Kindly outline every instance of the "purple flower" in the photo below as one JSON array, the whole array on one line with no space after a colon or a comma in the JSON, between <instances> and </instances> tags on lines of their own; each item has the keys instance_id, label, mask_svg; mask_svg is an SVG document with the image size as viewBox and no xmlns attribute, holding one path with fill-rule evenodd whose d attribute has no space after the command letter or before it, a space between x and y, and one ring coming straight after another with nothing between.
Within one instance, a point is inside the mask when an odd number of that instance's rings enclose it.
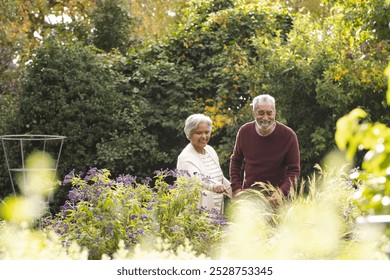
<instances>
[{"instance_id":1,"label":"purple flower","mask_svg":"<svg viewBox=\"0 0 390 280\"><path fill-rule=\"evenodd\" d=\"M75 206L68 200L66 200L63 206L62 206L59 208L65 211L69 209L71 209Z\"/></svg>"},{"instance_id":2,"label":"purple flower","mask_svg":"<svg viewBox=\"0 0 390 280\"><path fill-rule=\"evenodd\" d=\"M75 169L74 169L64 177L62 184L64 186L72 182L72 180L76 177L75 174Z\"/></svg>"},{"instance_id":3,"label":"purple flower","mask_svg":"<svg viewBox=\"0 0 390 280\"><path fill-rule=\"evenodd\" d=\"M103 171L95 167L93 167L89 169L85 177L84 178L85 181L88 181L95 177L95 176L103 174Z\"/></svg>"},{"instance_id":4,"label":"purple flower","mask_svg":"<svg viewBox=\"0 0 390 280\"><path fill-rule=\"evenodd\" d=\"M110 181L104 184L105 187L111 187L115 185L115 182L110 180Z\"/></svg>"},{"instance_id":5,"label":"purple flower","mask_svg":"<svg viewBox=\"0 0 390 280\"><path fill-rule=\"evenodd\" d=\"M143 229L139 229L134 232L131 231L131 229L128 229L126 233L127 233L127 234L130 239L131 243L135 244L137 243L137 239L139 235L140 236L144 234L144 230Z\"/></svg>"},{"instance_id":6,"label":"purple flower","mask_svg":"<svg viewBox=\"0 0 390 280\"><path fill-rule=\"evenodd\" d=\"M224 217L217 219L213 219L213 223L218 226L223 226L227 225L227 219Z\"/></svg>"},{"instance_id":7,"label":"purple flower","mask_svg":"<svg viewBox=\"0 0 390 280\"><path fill-rule=\"evenodd\" d=\"M174 176L172 177L185 176L190 176L190 174L188 170L181 170L177 169L173 171L172 170L172 174L175 174L171 176Z\"/></svg>"},{"instance_id":8,"label":"purple flower","mask_svg":"<svg viewBox=\"0 0 390 280\"><path fill-rule=\"evenodd\" d=\"M170 229L172 232L181 231L181 227L177 225L170 227Z\"/></svg>"},{"instance_id":9,"label":"purple flower","mask_svg":"<svg viewBox=\"0 0 390 280\"><path fill-rule=\"evenodd\" d=\"M155 169L154 174L159 175L168 175L169 171L169 169L164 169L166 170L162 169L159 169L161 170L156 170Z\"/></svg>"},{"instance_id":10,"label":"purple flower","mask_svg":"<svg viewBox=\"0 0 390 280\"><path fill-rule=\"evenodd\" d=\"M136 179L137 177L129 175L121 175L116 178L116 182L121 183L125 186L129 186L133 184L136 184Z\"/></svg>"},{"instance_id":11,"label":"purple flower","mask_svg":"<svg viewBox=\"0 0 390 280\"><path fill-rule=\"evenodd\" d=\"M205 191L201 190L201 194L202 196L206 196L207 198L207 193Z\"/></svg>"},{"instance_id":12,"label":"purple flower","mask_svg":"<svg viewBox=\"0 0 390 280\"><path fill-rule=\"evenodd\" d=\"M95 219L96 218L100 220L103 220L103 217L100 215L95 215Z\"/></svg>"},{"instance_id":13,"label":"purple flower","mask_svg":"<svg viewBox=\"0 0 390 280\"><path fill-rule=\"evenodd\" d=\"M112 235L113 234L113 230L114 228L113 224L109 224L109 225L105 230L106 234L108 234Z\"/></svg>"},{"instance_id":14,"label":"purple flower","mask_svg":"<svg viewBox=\"0 0 390 280\"><path fill-rule=\"evenodd\" d=\"M69 228L68 224L60 222L57 222L52 225L52 226L55 232L56 233L62 235L66 233L67 233L67 232Z\"/></svg>"},{"instance_id":15,"label":"purple flower","mask_svg":"<svg viewBox=\"0 0 390 280\"><path fill-rule=\"evenodd\" d=\"M169 191L170 190L175 189L179 186L178 185L177 183L173 183L173 184L168 186Z\"/></svg>"},{"instance_id":16,"label":"purple flower","mask_svg":"<svg viewBox=\"0 0 390 280\"><path fill-rule=\"evenodd\" d=\"M152 181L152 178L148 177L146 177L143 181L142 179L142 184L147 185Z\"/></svg>"},{"instance_id":17,"label":"purple flower","mask_svg":"<svg viewBox=\"0 0 390 280\"><path fill-rule=\"evenodd\" d=\"M137 218L139 216L136 214L132 214L130 217L131 220L133 220Z\"/></svg>"},{"instance_id":18,"label":"purple flower","mask_svg":"<svg viewBox=\"0 0 390 280\"><path fill-rule=\"evenodd\" d=\"M78 190L75 188L73 188L69 191L68 196L69 200L72 202L76 202L81 200L80 194Z\"/></svg>"}]
</instances>

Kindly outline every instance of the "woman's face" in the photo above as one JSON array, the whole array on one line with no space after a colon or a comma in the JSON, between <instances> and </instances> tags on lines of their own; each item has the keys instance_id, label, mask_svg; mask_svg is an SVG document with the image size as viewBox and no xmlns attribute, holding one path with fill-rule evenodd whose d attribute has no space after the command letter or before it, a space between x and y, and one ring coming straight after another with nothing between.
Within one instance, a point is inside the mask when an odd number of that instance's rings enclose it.
<instances>
[{"instance_id":1,"label":"woman's face","mask_svg":"<svg viewBox=\"0 0 390 280\"><path fill-rule=\"evenodd\" d=\"M199 123L195 131L191 134L190 139L190 141L194 148L199 152L203 152L204 148L208 143L210 139L211 133L211 132L210 128L208 124L204 122L200 122L202 123Z\"/></svg>"}]
</instances>

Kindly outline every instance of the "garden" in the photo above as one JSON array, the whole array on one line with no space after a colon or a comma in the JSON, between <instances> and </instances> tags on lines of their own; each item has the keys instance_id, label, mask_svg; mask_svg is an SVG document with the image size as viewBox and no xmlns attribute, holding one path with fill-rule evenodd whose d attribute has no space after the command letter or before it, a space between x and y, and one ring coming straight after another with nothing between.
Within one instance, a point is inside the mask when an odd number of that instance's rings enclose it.
<instances>
[{"instance_id":1,"label":"garden","mask_svg":"<svg viewBox=\"0 0 390 280\"><path fill-rule=\"evenodd\" d=\"M317 7L299 7L300 1L291 1L290 6L283 1L233 1L205 0L183 1L168 8L177 12L177 17L168 18L171 29L161 30L148 37L141 30L140 20L149 23L146 12L137 14L139 1L86 1L37 4L32 1L8 1L1 16L11 27L22 23L20 30L2 27L2 61L0 135L61 135L65 137L59 158L37 148L25 158L24 174L13 180L8 171L14 160L6 157L4 142L0 176L0 260L38 259L77 260L354 260L387 260L390 256L390 126L389 2L376 0L364 1L316 1ZM185 118L193 112L202 112L213 118L212 144L217 150L226 177L237 128L251 118L249 102L258 92L266 92L276 97L279 120L295 130L300 140L302 175L291 196L276 208L270 205L262 192L251 190L235 200L226 199L224 215L217 209L208 210L197 207L202 191L202 179L188 176L184 171L175 169L177 154L187 143L182 129ZM69 16L72 20L48 24L47 15ZM273 186L262 185L267 192L277 192ZM23 22L15 13L26 13ZM111 38L110 30L122 30ZM165 1L145 2L156 6ZM10 149L11 154L19 153L18 149Z\"/></svg>"}]
</instances>

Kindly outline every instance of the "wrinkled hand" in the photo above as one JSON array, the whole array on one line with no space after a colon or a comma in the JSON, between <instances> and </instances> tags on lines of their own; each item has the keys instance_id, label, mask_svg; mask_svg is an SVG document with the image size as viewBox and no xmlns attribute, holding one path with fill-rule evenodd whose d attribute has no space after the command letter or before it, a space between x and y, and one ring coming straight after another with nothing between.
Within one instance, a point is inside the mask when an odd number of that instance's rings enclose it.
<instances>
[{"instance_id":1,"label":"wrinkled hand","mask_svg":"<svg viewBox=\"0 0 390 280\"><path fill-rule=\"evenodd\" d=\"M283 194L281 192L277 191L273 193L271 197L268 198L270 199L268 199L271 206L275 208L282 204Z\"/></svg>"},{"instance_id":2,"label":"wrinkled hand","mask_svg":"<svg viewBox=\"0 0 390 280\"><path fill-rule=\"evenodd\" d=\"M219 193L224 193L226 191L225 186L221 185L218 185L214 187L214 192Z\"/></svg>"}]
</instances>

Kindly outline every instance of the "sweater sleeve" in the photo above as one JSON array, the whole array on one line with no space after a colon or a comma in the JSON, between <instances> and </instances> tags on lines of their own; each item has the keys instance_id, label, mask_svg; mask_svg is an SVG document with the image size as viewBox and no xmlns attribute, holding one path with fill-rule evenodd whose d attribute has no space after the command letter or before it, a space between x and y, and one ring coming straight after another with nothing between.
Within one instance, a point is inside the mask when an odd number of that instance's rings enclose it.
<instances>
[{"instance_id":1,"label":"sweater sleeve","mask_svg":"<svg viewBox=\"0 0 390 280\"><path fill-rule=\"evenodd\" d=\"M223 178L222 179L222 184L224 187L226 191L226 195L228 195L231 199L232 195L232 190L230 181L223 175L223 171L221 170ZM220 167L220 163L218 154L217 153L214 148L208 145L207 144L206 149L210 154L214 160L216 164ZM218 182L213 181L215 182L215 185L219 185Z\"/></svg>"},{"instance_id":2,"label":"sweater sleeve","mask_svg":"<svg viewBox=\"0 0 390 280\"><path fill-rule=\"evenodd\" d=\"M177 169L180 170L184 170L188 171L191 177L193 176L197 176L201 178L202 180L202 184L203 188L210 191L214 191L215 183L204 178L203 179L202 174L200 168L195 164L196 160L193 160L191 156L187 156L185 157L179 156L177 162Z\"/></svg>"},{"instance_id":3,"label":"sweater sleeve","mask_svg":"<svg viewBox=\"0 0 390 280\"><path fill-rule=\"evenodd\" d=\"M280 188L283 193L283 194L287 196L289 194L290 190L295 184L299 178L300 174L300 152L298 140L296 135L294 132L293 136L294 134L293 140L287 153L285 158L285 162L287 170L285 178L283 178L283 182Z\"/></svg>"},{"instance_id":4,"label":"sweater sleeve","mask_svg":"<svg viewBox=\"0 0 390 280\"><path fill-rule=\"evenodd\" d=\"M234 148L233 153L230 158L230 165L229 170L231 187L232 191L233 192L238 189L242 188L243 178L243 170L244 158L241 143L241 137L242 129L241 127L237 134L236 139L235 147Z\"/></svg>"}]
</instances>

